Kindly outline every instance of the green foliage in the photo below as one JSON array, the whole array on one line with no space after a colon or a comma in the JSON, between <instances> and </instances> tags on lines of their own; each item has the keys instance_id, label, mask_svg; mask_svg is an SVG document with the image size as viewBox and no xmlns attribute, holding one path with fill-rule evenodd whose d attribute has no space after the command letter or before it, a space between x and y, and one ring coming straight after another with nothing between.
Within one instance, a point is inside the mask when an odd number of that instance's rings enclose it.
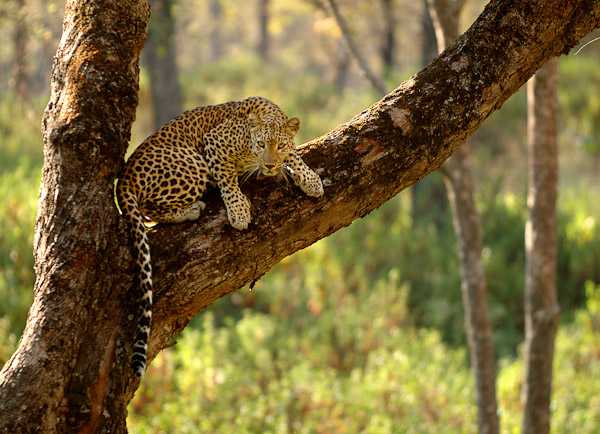
<instances>
[{"instance_id":1,"label":"green foliage","mask_svg":"<svg viewBox=\"0 0 600 434\"><path fill-rule=\"evenodd\" d=\"M3 142L2 153L0 157L0 365L6 361L14 349L24 325L27 311L31 302L33 279L33 259L32 255L33 225L39 180L41 153L39 134L39 120L35 121L30 111L19 106L8 95L5 100L0 101L0 134Z\"/></svg>"},{"instance_id":2,"label":"green foliage","mask_svg":"<svg viewBox=\"0 0 600 434\"><path fill-rule=\"evenodd\" d=\"M33 281L33 260L32 255L33 221L35 212L36 196L34 186L38 184L37 176L33 175L30 168L25 165L19 167L13 172L0 177L0 233L0 301L0 318L7 317L10 322L12 331L17 332L24 323L25 315L31 301L30 295Z\"/></svg>"},{"instance_id":3,"label":"green foliage","mask_svg":"<svg viewBox=\"0 0 600 434\"><path fill-rule=\"evenodd\" d=\"M352 295L340 301L340 315L333 315L329 309L318 310L310 297L292 301L293 307L285 311L262 313L246 310L240 320L217 328L212 312L204 314L200 329L187 329L174 349L163 352L153 364L130 408L129 428L135 434L208 432L215 433L447 433L474 432L476 418L471 374L464 362L464 351L452 349L441 342L438 332L409 326L407 311L402 309L404 289L398 286L397 274L394 270L388 277L377 281L371 291L374 297ZM597 392L600 387L600 287L589 282L586 286L588 308L578 311L574 322L560 329L557 337L552 415L553 433L597 434L600 409ZM519 433L522 413L521 390L523 367L521 359L506 359L500 365L498 391L503 433ZM339 277L334 269L327 268L312 283L328 287L330 280ZM292 278L292 285L279 291L291 297L297 295L298 280ZM312 249L298 255L287 263L311 261ZM270 278L262 284L277 292L279 280ZM370 319L365 321L363 311L367 311ZM360 309L353 316L351 307Z\"/></svg>"},{"instance_id":4,"label":"green foliage","mask_svg":"<svg viewBox=\"0 0 600 434\"><path fill-rule=\"evenodd\" d=\"M450 433L471 431L474 423L474 409L469 403L473 397L471 379L464 365L464 351L445 349L437 332L408 327L404 301L405 291L398 283L398 273L393 271L370 285L358 283L353 292L340 294L343 284L340 278L341 269L337 265L321 267L320 272L305 278L287 270L278 270L261 284L261 291L276 292L273 308L268 314L245 310L243 318L224 327L216 327L212 312L205 314L200 330L188 329L174 350L160 356L131 406L130 427L136 433L164 432L317 433ZM283 266L292 268L321 259L325 249L320 244L298 255ZM301 289L307 280L320 289L308 294ZM326 305L336 302L336 310ZM281 279L290 272L293 278Z\"/></svg>"},{"instance_id":5,"label":"green foliage","mask_svg":"<svg viewBox=\"0 0 600 434\"><path fill-rule=\"evenodd\" d=\"M43 110L43 103L41 99L29 104L21 103L13 94L7 93L0 98L0 175L8 171L12 171L19 166L30 169L41 165L42 153L40 126L41 121L40 116ZM29 174L29 171L23 173Z\"/></svg>"},{"instance_id":6,"label":"green foliage","mask_svg":"<svg viewBox=\"0 0 600 434\"><path fill-rule=\"evenodd\" d=\"M586 286L587 301L586 308L576 313L574 322L559 329L556 342L554 365L552 415L552 433L572 433L594 434L598 433L600 416L600 355L600 286L587 281ZM498 388L499 400L502 411L503 432L512 433L520 432L522 404L520 400L520 389L524 370L522 358L502 363L498 379Z\"/></svg>"}]
</instances>

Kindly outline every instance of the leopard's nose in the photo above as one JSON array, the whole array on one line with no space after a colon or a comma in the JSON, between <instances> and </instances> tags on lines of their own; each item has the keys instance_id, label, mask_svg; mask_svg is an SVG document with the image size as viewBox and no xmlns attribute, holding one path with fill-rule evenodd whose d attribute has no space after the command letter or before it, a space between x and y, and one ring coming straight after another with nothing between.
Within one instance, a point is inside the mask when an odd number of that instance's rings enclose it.
<instances>
[{"instance_id":1,"label":"leopard's nose","mask_svg":"<svg viewBox=\"0 0 600 434\"><path fill-rule=\"evenodd\" d=\"M273 170L276 166L275 164L269 163L265 163L265 168L267 168L269 170Z\"/></svg>"}]
</instances>

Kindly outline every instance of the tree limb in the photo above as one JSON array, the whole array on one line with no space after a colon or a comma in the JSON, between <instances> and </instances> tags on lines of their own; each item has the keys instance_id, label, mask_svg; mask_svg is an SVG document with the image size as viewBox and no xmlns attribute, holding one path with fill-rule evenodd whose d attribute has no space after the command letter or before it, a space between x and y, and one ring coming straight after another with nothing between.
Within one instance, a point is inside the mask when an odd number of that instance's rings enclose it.
<instances>
[{"instance_id":1,"label":"tree limb","mask_svg":"<svg viewBox=\"0 0 600 434\"><path fill-rule=\"evenodd\" d=\"M128 365L134 322L127 291L132 286L133 267L124 220L119 218L112 198L114 178L121 167L136 103L138 59L147 21L147 3L142 0L68 0L65 12L65 29L53 73L51 98L45 117L44 166L35 241L36 281L33 304L19 348L0 373L0 433L54 432L125 433L126 404L138 386ZM151 356L163 349L200 309L259 277L282 259L362 217L436 168L551 56L567 52L582 36L600 25L600 3L594 0L499 0L491 2L468 32L424 70L361 113L328 134L302 146L303 159L320 173L325 183L325 197L313 200L272 180L243 186L253 203L254 223L248 231L238 232L227 225L223 204L215 193L208 194L206 215L196 223L159 227L151 236L157 295L151 345Z\"/></svg>"},{"instance_id":2,"label":"tree limb","mask_svg":"<svg viewBox=\"0 0 600 434\"><path fill-rule=\"evenodd\" d=\"M208 199L207 212L198 223L159 228L151 238L157 279L158 299L155 309L157 323L164 325L153 333L151 348L154 353L173 337L197 312L223 295L239 288L261 276L284 257L313 243L365 215L442 164L461 143L550 57L568 52L583 35L600 25L600 4L593 1L575 1L566 5L560 0L543 1L491 2L470 29L425 69L364 111L326 135L303 145L303 158L320 173L325 185L325 196L317 201L273 182L245 186L254 207L254 222L249 230L239 233L227 226L224 208L215 194Z\"/></svg>"}]
</instances>

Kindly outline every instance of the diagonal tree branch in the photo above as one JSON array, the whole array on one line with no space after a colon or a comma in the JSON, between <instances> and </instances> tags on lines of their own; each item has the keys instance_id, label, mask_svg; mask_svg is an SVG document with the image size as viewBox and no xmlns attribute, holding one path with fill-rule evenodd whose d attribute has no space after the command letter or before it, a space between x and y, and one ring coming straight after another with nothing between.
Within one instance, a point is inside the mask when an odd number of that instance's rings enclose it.
<instances>
[{"instance_id":1,"label":"diagonal tree branch","mask_svg":"<svg viewBox=\"0 0 600 434\"><path fill-rule=\"evenodd\" d=\"M159 229L151 239L156 266L158 297L156 308L157 323L165 324L152 335L152 352L163 346L201 309L220 297L256 279L284 257L309 245L365 215L399 192L441 165L457 146L465 141L491 112L496 109L529 78L542 63L552 56L567 52L582 36L600 24L600 5L593 1L574 1L567 5L558 0L543 1L491 2L471 28L424 70L348 122L326 135L304 145L304 157L311 167L317 168L325 182L325 196L317 201L269 182L246 187L254 207L254 225L247 231L238 233L228 227L222 205L214 198L208 201L208 211L199 223Z\"/></svg>"},{"instance_id":2,"label":"diagonal tree branch","mask_svg":"<svg viewBox=\"0 0 600 434\"><path fill-rule=\"evenodd\" d=\"M158 326L152 336L151 352L155 353L174 337L197 312L220 297L257 279L284 257L311 244L365 215L442 164L461 143L550 57L568 52L587 32L600 25L600 4L593 1L574 1L566 5L560 0L491 2L470 29L430 65L375 104L326 135L303 145L303 158L320 173L325 185L325 197L315 201L272 181L245 186L253 205L254 221L249 231L238 232L227 226L224 208L215 194L208 199L207 213L196 223L159 228L151 238L158 294L155 309Z\"/></svg>"},{"instance_id":3,"label":"diagonal tree branch","mask_svg":"<svg viewBox=\"0 0 600 434\"><path fill-rule=\"evenodd\" d=\"M119 219L112 199L113 181L123 157L136 102L138 59L147 21L146 0L67 0L64 32L53 73L53 92L45 115L44 169L36 231L36 288L25 332L16 353L0 372L0 433L31 432L125 432L126 404L138 386L128 367L133 328L133 307L126 304L133 273L124 220ZM351 223L440 166L469 135L550 57L567 52L582 36L600 25L600 3L595 0L493 0L471 28L433 63L379 101L327 135L304 144L302 154L309 165L319 171L325 183L325 196L318 200L305 197L297 191L269 181L243 186L253 202L254 222L250 229L241 233L228 227L223 206L216 194L209 195L206 214L196 223L159 227L151 236L157 294L151 349L152 356L165 347L200 309L262 275L282 258Z\"/></svg>"}]
</instances>

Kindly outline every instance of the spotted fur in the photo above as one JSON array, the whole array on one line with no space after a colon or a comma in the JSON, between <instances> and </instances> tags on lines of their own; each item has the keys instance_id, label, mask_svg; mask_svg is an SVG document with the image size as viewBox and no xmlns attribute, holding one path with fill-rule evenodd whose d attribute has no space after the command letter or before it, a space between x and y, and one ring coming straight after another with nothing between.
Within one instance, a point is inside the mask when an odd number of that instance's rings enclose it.
<instances>
[{"instance_id":1,"label":"spotted fur","mask_svg":"<svg viewBox=\"0 0 600 434\"><path fill-rule=\"evenodd\" d=\"M122 212L130 224L140 275L140 312L132 359L132 366L136 375L142 376L146 368L148 343L152 320L152 269L150 251L145 222L150 221L161 223L174 223L197 219L205 206L201 199L209 182L214 182L219 188L226 207L229 222L235 229L246 229L251 220L251 204L240 189L238 177L260 173L266 176L287 175L308 195L318 197L323 194L323 187L319 176L306 165L294 149L293 139L299 128L299 119L287 117L277 105L262 97L251 97L244 100L197 108L183 113L150 136L135 150L127 162L122 176L117 183L117 198Z\"/></svg>"}]
</instances>

